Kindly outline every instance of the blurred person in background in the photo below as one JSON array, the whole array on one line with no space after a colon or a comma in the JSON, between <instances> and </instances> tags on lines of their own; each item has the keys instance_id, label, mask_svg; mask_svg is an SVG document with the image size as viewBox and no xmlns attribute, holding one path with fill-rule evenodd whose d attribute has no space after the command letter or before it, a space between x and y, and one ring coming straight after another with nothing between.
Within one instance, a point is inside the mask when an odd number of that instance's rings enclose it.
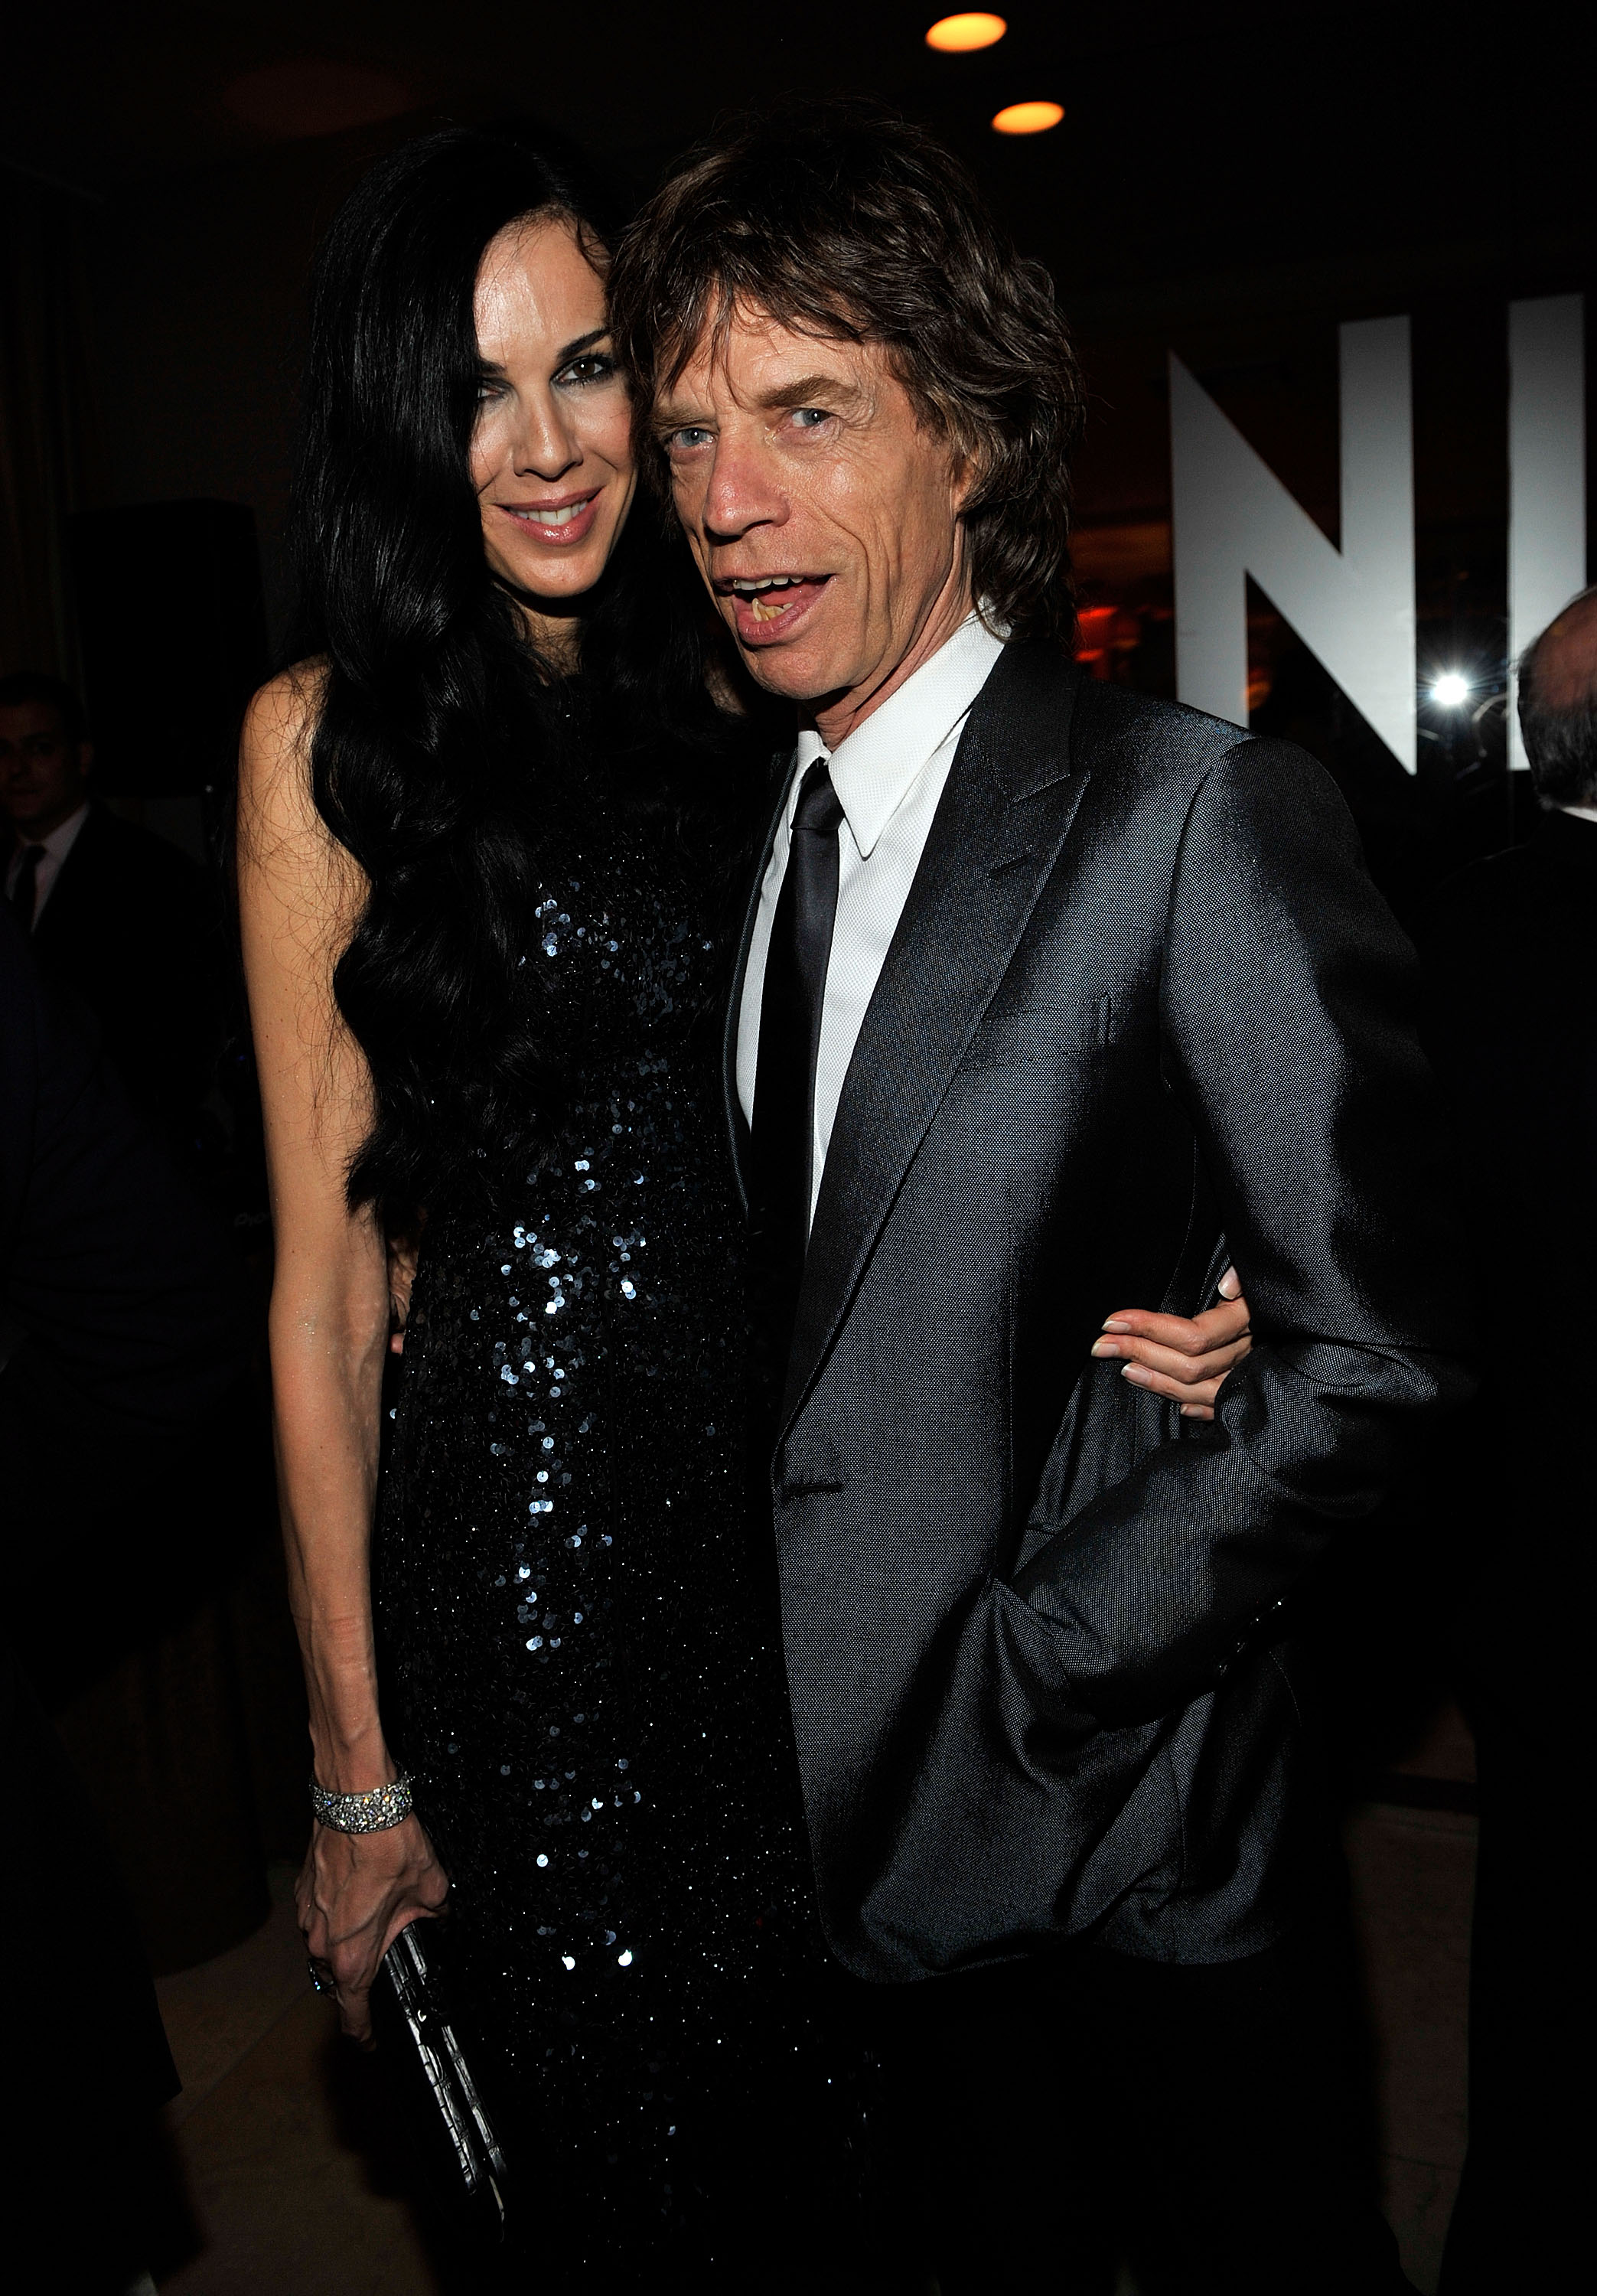
<instances>
[{"instance_id":1,"label":"blurred person in background","mask_svg":"<svg viewBox=\"0 0 1597 2296\"><path fill-rule=\"evenodd\" d=\"M4 885L12 913L29 934L40 965L81 996L101 1025L105 1048L135 1106L180 1154L192 1153L201 1103L210 1085L220 1044L224 966L218 913L204 871L166 839L112 812L93 791L94 748L81 703L63 681L20 670L0 678L0 815L10 829ZM162 707L162 687L152 683L152 708Z\"/></svg>"},{"instance_id":2,"label":"blurred person in background","mask_svg":"<svg viewBox=\"0 0 1597 2296\"><path fill-rule=\"evenodd\" d=\"M236 1941L266 1913L261 1812L279 1806L277 1744L294 1728L291 1680L280 1654L282 1594L270 1538L270 1464L258 1409L240 1382L158 1482L127 1482L101 1567L104 1598L86 1614L48 1599L29 1643L33 1684L90 1784L132 1895L140 1934L159 1972L187 1965ZM0 807L7 915L26 936L39 970L98 1040L127 1098L182 1177L214 1201L229 1175L217 1158L217 1127L201 1105L215 1072L228 964L208 873L165 839L118 816L95 793L95 754L78 696L55 677L18 671L0 678ZM51 1476L27 1498L13 1486L11 1513L57 1569L69 1550L62 1511L71 1442L60 1442ZM164 1204L171 1204L172 1267L181 1267L195 1210L174 1176L152 1203L143 1241L152 1267L160 1254ZM152 683L152 709L172 706Z\"/></svg>"},{"instance_id":3,"label":"blurred person in background","mask_svg":"<svg viewBox=\"0 0 1597 2296\"><path fill-rule=\"evenodd\" d=\"M1584 2241L1583 2181L1569 2103L1584 2073L1589 2032L1585 1954L1577 1912L1550 1898L1548 1882L1585 1803L1589 1664L1586 1605L1577 1598L1597 1513L1589 1407L1550 1367L1545 1349L1528 1343L1495 1355L1473 1421L1464 1473L1452 1490L1446 1526L1466 1575L1460 1624L1461 1692L1477 1741L1481 1833L1471 1952L1469 2151L1445 2256L1444 2296L1560 2285ZM1597 588L1579 594L1530 646L1520 665L1519 709L1525 748L1542 813L1530 840L1465 868L1438 892L1425 935L1432 1054L1461 1123L1467 1216L1477 1264L1513 1269L1516 1323L1542 1334L1597 1292Z\"/></svg>"},{"instance_id":4,"label":"blurred person in background","mask_svg":"<svg viewBox=\"0 0 1597 2296\"><path fill-rule=\"evenodd\" d=\"M5 1537L0 1564L0 1723L20 1857L0 1905L0 1958L7 1973L6 2076L15 2111L4 2144L7 2249L37 2286L109 2296L181 2257L191 2238L180 2193L164 2157L157 2112L178 2087L124 1882L98 1819L94 1785L70 1760L41 1704L38 1659L62 1636L94 1641L103 1612L119 1612L160 1570L153 1538L171 1478L243 1371L248 1339L238 1264L223 1232L183 1185L102 1058L88 1018L39 974L17 918L0 913L0 1477Z\"/></svg>"}]
</instances>

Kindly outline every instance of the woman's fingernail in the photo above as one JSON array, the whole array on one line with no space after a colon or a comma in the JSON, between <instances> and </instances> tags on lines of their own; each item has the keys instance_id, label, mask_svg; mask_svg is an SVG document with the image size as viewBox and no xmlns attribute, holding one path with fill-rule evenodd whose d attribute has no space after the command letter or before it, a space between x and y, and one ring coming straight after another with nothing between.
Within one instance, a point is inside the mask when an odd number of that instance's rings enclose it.
<instances>
[{"instance_id":1,"label":"woman's fingernail","mask_svg":"<svg viewBox=\"0 0 1597 2296\"><path fill-rule=\"evenodd\" d=\"M1113 1340L1101 1340L1093 1343L1091 1352L1093 1357L1115 1357L1120 1355L1120 1348L1118 1342Z\"/></svg>"},{"instance_id":2,"label":"woman's fingernail","mask_svg":"<svg viewBox=\"0 0 1597 2296\"><path fill-rule=\"evenodd\" d=\"M1228 1267L1219 1283L1218 1289L1220 1296L1229 1300L1236 1297L1241 1290L1241 1284L1234 1267Z\"/></svg>"},{"instance_id":3,"label":"woman's fingernail","mask_svg":"<svg viewBox=\"0 0 1597 2296\"><path fill-rule=\"evenodd\" d=\"M1145 1385L1150 1384L1152 1375L1143 1366L1134 1362L1123 1365L1122 1376L1135 1384Z\"/></svg>"},{"instance_id":4,"label":"woman's fingernail","mask_svg":"<svg viewBox=\"0 0 1597 2296\"><path fill-rule=\"evenodd\" d=\"M1102 1329L1107 1332L1122 1332L1128 1331L1130 1327L1126 1322L1111 1316L1103 1323Z\"/></svg>"}]
</instances>

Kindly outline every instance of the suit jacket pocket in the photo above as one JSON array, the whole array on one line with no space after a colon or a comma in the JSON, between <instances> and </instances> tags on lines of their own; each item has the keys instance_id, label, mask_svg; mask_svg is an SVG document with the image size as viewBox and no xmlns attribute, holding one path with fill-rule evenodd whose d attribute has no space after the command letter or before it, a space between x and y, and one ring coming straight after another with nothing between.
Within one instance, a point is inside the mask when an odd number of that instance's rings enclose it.
<instances>
[{"instance_id":1,"label":"suit jacket pocket","mask_svg":"<svg viewBox=\"0 0 1597 2296\"><path fill-rule=\"evenodd\" d=\"M1002 1004L989 1013L965 1057L963 1067L979 1069L1045 1066L1060 1061L1080 1062L1100 1057L1113 1041L1115 1013L1112 998L1106 996L1072 1005L1065 998L1047 1003Z\"/></svg>"},{"instance_id":2,"label":"suit jacket pocket","mask_svg":"<svg viewBox=\"0 0 1597 2296\"><path fill-rule=\"evenodd\" d=\"M1178 1852L1179 1824L1160 1753L1162 1725L1098 1729L1076 1708L1055 1629L1008 1586L989 1578L929 1658L914 1708L921 1721L900 1739L894 1776L865 1820L874 1851L859 1914L861 1951L843 1956L872 1975L907 1978L1014 1954L1044 1934L1077 1933L1097 1924L1131 1888L1167 1876Z\"/></svg>"}]
</instances>

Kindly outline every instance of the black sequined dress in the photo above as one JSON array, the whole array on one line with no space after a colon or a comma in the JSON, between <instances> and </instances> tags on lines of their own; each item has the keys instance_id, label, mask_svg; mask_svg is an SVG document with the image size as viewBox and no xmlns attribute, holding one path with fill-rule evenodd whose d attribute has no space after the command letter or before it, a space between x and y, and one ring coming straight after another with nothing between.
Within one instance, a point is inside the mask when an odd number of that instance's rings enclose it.
<instances>
[{"instance_id":1,"label":"black sequined dress","mask_svg":"<svg viewBox=\"0 0 1597 2296\"><path fill-rule=\"evenodd\" d=\"M751 2129L806 2114L826 2080L807 2013L819 1947L781 1669L769 1526L747 1502L741 1226L728 1168L716 1064L725 932L665 832L611 827L607 845L548 871L528 940L568 1074L564 1147L545 1169L497 1171L500 1216L430 1207L389 1436L373 1562L384 1723L453 1883L453 1987L511 2155L512 2227L541 2287L628 2285L627 2261L689 2252L725 2210L716 2179Z\"/></svg>"}]
</instances>

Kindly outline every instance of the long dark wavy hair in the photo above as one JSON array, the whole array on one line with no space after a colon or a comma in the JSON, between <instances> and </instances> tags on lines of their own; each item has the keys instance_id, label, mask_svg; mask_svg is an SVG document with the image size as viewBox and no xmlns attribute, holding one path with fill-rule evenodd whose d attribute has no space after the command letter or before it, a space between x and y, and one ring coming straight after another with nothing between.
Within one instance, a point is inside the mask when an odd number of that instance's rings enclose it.
<instances>
[{"instance_id":1,"label":"long dark wavy hair","mask_svg":"<svg viewBox=\"0 0 1597 2296\"><path fill-rule=\"evenodd\" d=\"M481 376L472 306L480 258L498 232L522 218L566 217L602 275L618 227L602 196L518 125L438 133L400 148L365 176L333 221L313 271L310 349L291 528L299 598L290 657L322 672L309 774L319 813L369 881L365 908L333 972L336 1001L371 1067L376 1114L348 1177L350 1205L372 1203L396 1226L485 1177L507 1148L536 1160L556 1134L561 1085L524 956L543 855L593 804L655 812L679 835L700 835L708 869L722 857L748 734L707 692L703 603L687 554L643 488L583 620L577 677L539 658L514 601L489 573L469 458Z\"/></svg>"}]
</instances>

